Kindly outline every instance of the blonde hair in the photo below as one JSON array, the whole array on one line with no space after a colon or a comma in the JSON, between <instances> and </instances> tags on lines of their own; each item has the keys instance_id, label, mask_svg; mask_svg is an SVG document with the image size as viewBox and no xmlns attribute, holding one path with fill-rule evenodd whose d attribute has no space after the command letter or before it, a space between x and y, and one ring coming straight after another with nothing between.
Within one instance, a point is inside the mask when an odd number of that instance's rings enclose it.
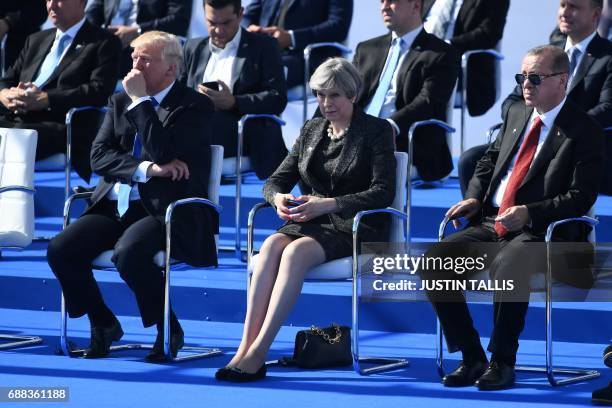
<instances>
[{"instance_id":1,"label":"blonde hair","mask_svg":"<svg viewBox=\"0 0 612 408\"><path fill-rule=\"evenodd\" d=\"M130 43L131 47L135 48L139 46L158 46L162 48L162 57L164 61L170 64L177 64L177 72L180 71L183 60L182 48L178 37L172 34L161 31L148 31L139 36Z\"/></svg>"}]
</instances>

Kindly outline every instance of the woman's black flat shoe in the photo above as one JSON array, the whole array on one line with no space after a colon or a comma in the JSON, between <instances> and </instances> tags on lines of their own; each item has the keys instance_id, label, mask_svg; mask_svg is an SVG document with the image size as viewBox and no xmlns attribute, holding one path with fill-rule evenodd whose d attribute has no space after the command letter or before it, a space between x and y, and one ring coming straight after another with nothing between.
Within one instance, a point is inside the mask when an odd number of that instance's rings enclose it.
<instances>
[{"instance_id":1,"label":"woman's black flat shoe","mask_svg":"<svg viewBox=\"0 0 612 408\"><path fill-rule=\"evenodd\" d=\"M267 369L265 364L254 373L248 373L242 370L235 367L229 368L226 373L224 380L232 382L248 382L260 380L266 378Z\"/></svg>"},{"instance_id":2,"label":"woman's black flat shoe","mask_svg":"<svg viewBox=\"0 0 612 408\"><path fill-rule=\"evenodd\" d=\"M215 379L218 380L227 380L227 374L231 369L231 367L226 366L221 368L220 368L216 371L215 375Z\"/></svg>"}]
</instances>

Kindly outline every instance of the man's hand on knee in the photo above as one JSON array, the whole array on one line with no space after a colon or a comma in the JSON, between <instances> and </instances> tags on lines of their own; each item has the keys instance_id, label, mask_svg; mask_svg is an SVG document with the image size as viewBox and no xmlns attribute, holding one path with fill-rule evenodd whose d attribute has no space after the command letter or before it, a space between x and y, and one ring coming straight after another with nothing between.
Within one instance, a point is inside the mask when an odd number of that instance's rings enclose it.
<instances>
[{"instance_id":1,"label":"man's hand on knee","mask_svg":"<svg viewBox=\"0 0 612 408\"><path fill-rule=\"evenodd\" d=\"M481 205L480 201L474 198L468 198L470 199L463 200L458 203L454 205L447 211L445 215L453 220L453 226L458 229L461 225L459 218L463 217L469 219L473 217L480 211Z\"/></svg>"}]
</instances>

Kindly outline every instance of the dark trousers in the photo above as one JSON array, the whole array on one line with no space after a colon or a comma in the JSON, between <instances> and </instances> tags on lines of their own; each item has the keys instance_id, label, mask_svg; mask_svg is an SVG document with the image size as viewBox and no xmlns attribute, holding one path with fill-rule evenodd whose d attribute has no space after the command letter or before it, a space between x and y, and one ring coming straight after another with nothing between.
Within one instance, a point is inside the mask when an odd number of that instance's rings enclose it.
<instances>
[{"instance_id":1,"label":"dark trousers","mask_svg":"<svg viewBox=\"0 0 612 408\"><path fill-rule=\"evenodd\" d=\"M112 259L122 278L135 294L144 327L148 327L161 321L163 312L163 288L164 282L161 269L153 263L153 256L165 246L165 227L157 220L146 212L140 201L132 201L127 212L120 219L116 210L116 202L105 199L50 241L47 256L50 267L60 282L70 317L78 317L106 308L92 271L92 262L102 251L114 250Z\"/></svg>"},{"instance_id":2,"label":"dark trousers","mask_svg":"<svg viewBox=\"0 0 612 408\"><path fill-rule=\"evenodd\" d=\"M483 256L484 248L469 243L493 242L498 244L486 247L487 261L491 278L503 281L511 279L520 287L528 289L530 276L534 273L546 271L546 253L526 253L524 244L528 242L541 242L543 238L527 233L509 233L503 239L499 240L493 228L493 217L486 217L481 224L470 226L444 239L444 243L466 243L457 247L439 244L427 253L428 257L468 256L473 257ZM455 352L460 350L464 353L481 349L479 335L474 326L462 291L439 290L426 292L438 316L445 335L449 352ZM493 318L494 326L488 347L489 351L493 353L493 359L511 365L515 364L519 337L524 327L526 314L528 309L528 293L511 301L505 300L503 292L497 291L494 296ZM428 271L422 273L423 279L469 279L469 275L458 274L453 271ZM537 246L528 250L545 250L544 246Z\"/></svg>"}]
</instances>

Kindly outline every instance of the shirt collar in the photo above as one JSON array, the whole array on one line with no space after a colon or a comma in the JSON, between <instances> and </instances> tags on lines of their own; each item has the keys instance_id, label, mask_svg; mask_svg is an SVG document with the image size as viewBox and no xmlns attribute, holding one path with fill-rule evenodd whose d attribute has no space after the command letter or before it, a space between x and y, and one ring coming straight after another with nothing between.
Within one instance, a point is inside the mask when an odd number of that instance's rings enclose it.
<instances>
[{"instance_id":1,"label":"shirt collar","mask_svg":"<svg viewBox=\"0 0 612 408\"><path fill-rule=\"evenodd\" d=\"M543 124L547 129L551 129L552 126L559 112L565 103L567 98L568 97L564 97L564 99L556 106L547 112L543 113L538 113L535 108L533 112L530 121L531 124L535 118L539 116Z\"/></svg>"},{"instance_id":2,"label":"shirt collar","mask_svg":"<svg viewBox=\"0 0 612 408\"><path fill-rule=\"evenodd\" d=\"M421 25L416 28L400 37L403 41L403 47L404 49L408 49L412 47L412 44L416 38L423 28L423 25ZM395 32L392 32L392 39L394 40L399 37Z\"/></svg>"},{"instance_id":3,"label":"shirt collar","mask_svg":"<svg viewBox=\"0 0 612 408\"><path fill-rule=\"evenodd\" d=\"M176 81L175 79L168 87L167 87L158 93L152 96L157 102L160 105L169 92L170 90L174 85Z\"/></svg>"},{"instance_id":4,"label":"shirt collar","mask_svg":"<svg viewBox=\"0 0 612 408\"><path fill-rule=\"evenodd\" d=\"M236 50L238 47L241 39L242 33L242 28L239 28L233 39L226 44L224 48L220 48L214 45L211 38L209 38L209 42L210 48L213 53L230 52Z\"/></svg>"},{"instance_id":5,"label":"shirt collar","mask_svg":"<svg viewBox=\"0 0 612 408\"><path fill-rule=\"evenodd\" d=\"M576 44L571 43L571 38L567 37L565 47L564 49L566 53L572 48L574 47L580 50L583 55L586 53L586 50L588 46L596 34L596 31L595 31L578 43Z\"/></svg>"},{"instance_id":6,"label":"shirt collar","mask_svg":"<svg viewBox=\"0 0 612 408\"><path fill-rule=\"evenodd\" d=\"M73 40L76 36L78 32L84 24L85 22L85 17L64 32L62 32L58 27L56 30L56 38L60 38L62 36L66 34L72 38Z\"/></svg>"}]
</instances>

